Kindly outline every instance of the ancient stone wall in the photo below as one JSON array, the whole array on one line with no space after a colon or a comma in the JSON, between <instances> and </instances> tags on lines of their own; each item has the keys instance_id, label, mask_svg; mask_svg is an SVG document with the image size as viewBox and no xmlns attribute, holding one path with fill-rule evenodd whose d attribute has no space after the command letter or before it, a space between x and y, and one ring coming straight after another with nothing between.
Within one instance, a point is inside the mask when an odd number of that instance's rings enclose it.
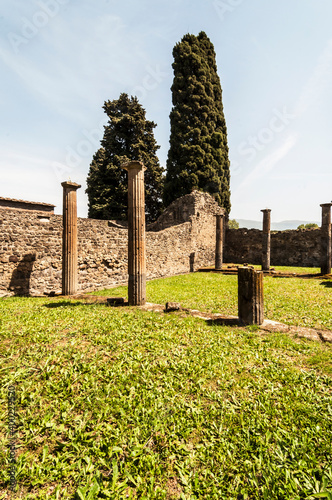
<instances>
[{"instance_id":1,"label":"ancient stone wall","mask_svg":"<svg viewBox=\"0 0 332 500\"><path fill-rule=\"evenodd\" d=\"M62 260L62 216L40 212L5 208L0 208L0 296L8 293L41 295L54 291L61 292ZM194 270L202 267L213 266L215 261L216 215L222 212L212 197L205 193L194 192L173 202L155 224L148 226L146 236L147 279L189 273L192 260ZM128 229L124 223L78 218L78 291L98 290L120 284L126 284L128 279L127 236ZM320 229L278 232L271 234L271 266L282 265L320 267ZM257 229L227 230L224 252L224 262L261 264L262 248L262 232Z\"/></svg>"},{"instance_id":2,"label":"ancient stone wall","mask_svg":"<svg viewBox=\"0 0 332 500\"><path fill-rule=\"evenodd\" d=\"M62 215L49 214L46 218L44 213L22 211L15 209L0 209L0 294L8 293L41 295L45 293L61 291L62 245ZM220 213L220 208L210 196L203 193L195 192L185 198L187 213L180 223L162 229L165 224L161 222L159 228L155 227L146 233L147 275L148 279L185 273L190 271L190 255L195 253L195 268L213 265L215 242L215 213ZM110 221L105 221L78 218L78 291L95 290L127 283L127 268L128 264L127 253L127 225ZM178 206L183 207L183 199L179 199ZM179 212L176 201L172 207Z\"/></svg>"},{"instance_id":3,"label":"ancient stone wall","mask_svg":"<svg viewBox=\"0 0 332 500\"><path fill-rule=\"evenodd\" d=\"M200 221L202 226L204 219L210 222L209 218L211 214L216 215L218 214L223 215L225 212L215 201L209 194L197 191L195 191L190 194L185 195L171 203L164 211L157 220L157 221L149 225L147 229L150 231L158 231L176 225L195 220Z\"/></svg>"},{"instance_id":4,"label":"ancient stone wall","mask_svg":"<svg viewBox=\"0 0 332 500\"><path fill-rule=\"evenodd\" d=\"M314 267L320 267L321 243L321 229L309 229L307 230L292 230L271 232L271 266L291 266ZM243 228L239 229L228 229L226 233L226 242L224 252L224 262L258 264L262 264L262 254L263 232L257 229L250 229Z\"/></svg>"}]
</instances>

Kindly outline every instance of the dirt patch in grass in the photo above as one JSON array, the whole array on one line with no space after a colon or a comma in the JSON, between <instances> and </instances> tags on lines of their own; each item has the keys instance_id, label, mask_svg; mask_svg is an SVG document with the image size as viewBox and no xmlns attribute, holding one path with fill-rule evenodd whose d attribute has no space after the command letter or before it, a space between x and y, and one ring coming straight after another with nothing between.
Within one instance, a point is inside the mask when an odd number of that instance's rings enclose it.
<instances>
[{"instance_id":1,"label":"dirt patch in grass","mask_svg":"<svg viewBox=\"0 0 332 500\"><path fill-rule=\"evenodd\" d=\"M169 500L177 500L179 499L181 495L183 490L182 489L176 478L171 478L166 482L167 497L165 497Z\"/></svg>"}]
</instances>

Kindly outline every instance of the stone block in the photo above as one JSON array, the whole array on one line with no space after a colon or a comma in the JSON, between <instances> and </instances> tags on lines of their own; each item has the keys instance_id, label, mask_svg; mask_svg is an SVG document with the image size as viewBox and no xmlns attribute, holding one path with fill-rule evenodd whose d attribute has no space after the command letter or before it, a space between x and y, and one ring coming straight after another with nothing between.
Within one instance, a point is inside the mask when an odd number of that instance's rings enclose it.
<instances>
[{"instance_id":1,"label":"stone block","mask_svg":"<svg viewBox=\"0 0 332 500\"><path fill-rule=\"evenodd\" d=\"M165 312L168 312L177 311L181 310L181 306L180 303L174 302L167 302L165 306Z\"/></svg>"}]
</instances>

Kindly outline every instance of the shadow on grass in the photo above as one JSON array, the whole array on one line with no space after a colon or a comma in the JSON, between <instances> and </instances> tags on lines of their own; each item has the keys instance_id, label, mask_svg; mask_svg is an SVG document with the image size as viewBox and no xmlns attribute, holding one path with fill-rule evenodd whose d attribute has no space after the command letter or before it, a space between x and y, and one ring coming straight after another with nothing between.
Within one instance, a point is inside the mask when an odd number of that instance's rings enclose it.
<instances>
[{"instance_id":1,"label":"shadow on grass","mask_svg":"<svg viewBox=\"0 0 332 500\"><path fill-rule=\"evenodd\" d=\"M85 305L83 306L90 305L94 305L95 303L76 302L66 301L62 301L64 302L58 302L46 304L43 306L49 308L68 307L73 307L80 306Z\"/></svg>"},{"instance_id":2,"label":"shadow on grass","mask_svg":"<svg viewBox=\"0 0 332 500\"><path fill-rule=\"evenodd\" d=\"M255 332L260 330L261 325L253 324L249 324L242 322L238 317L236 318L221 318L209 319L205 320L207 325L212 326L214 325L223 326L243 328L251 332Z\"/></svg>"},{"instance_id":3,"label":"shadow on grass","mask_svg":"<svg viewBox=\"0 0 332 500\"><path fill-rule=\"evenodd\" d=\"M207 319L206 322L207 325L211 325L230 326L236 326L241 327L245 326L244 324L240 322L239 318L217 318L213 319Z\"/></svg>"},{"instance_id":4,"label":"shadow on grass","mask_svg":"<svg viewBox=\"0 0 332 500\"><path fill-rule=\"evenodd\" d=\"M332 281L324 281L319 284L322 285L326 287L327 288L332 288Z\"/></svg>"}]
</instances>

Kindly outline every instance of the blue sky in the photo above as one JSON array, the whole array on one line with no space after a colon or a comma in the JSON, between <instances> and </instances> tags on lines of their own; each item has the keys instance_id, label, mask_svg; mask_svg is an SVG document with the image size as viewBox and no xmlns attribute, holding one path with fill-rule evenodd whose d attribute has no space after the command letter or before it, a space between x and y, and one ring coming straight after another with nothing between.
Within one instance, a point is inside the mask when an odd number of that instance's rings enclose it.
<instances>
[{"instance_id":1,"label":"blue sky","mask_svg":"<svg viewBox=\"0 0 332 500\"><path fill-rule=\"evenodd\" d=\"M231 218L260 220L263 207L272 209L272 220L298 219L320 221L322 204L332 200L332 0L185 0L122 0L2 0L0 19L0 49L1 87L0 142L1 196L56 204L56 214L62 211L62 181L69 179L82 185L78 193L78 211L81 218L87 215L86 179L92 156L99 146L107 120L102 108L104 101L117 99L122 91L137 96L147 113L147 118L156 122L155 137L160 146L159 155L161 164L165 167L169 143L169 115L171 108L172 48L187 33L197 34L204 30L214 44L222 87L231 163Z\"/></svg>"}]
</instances>

